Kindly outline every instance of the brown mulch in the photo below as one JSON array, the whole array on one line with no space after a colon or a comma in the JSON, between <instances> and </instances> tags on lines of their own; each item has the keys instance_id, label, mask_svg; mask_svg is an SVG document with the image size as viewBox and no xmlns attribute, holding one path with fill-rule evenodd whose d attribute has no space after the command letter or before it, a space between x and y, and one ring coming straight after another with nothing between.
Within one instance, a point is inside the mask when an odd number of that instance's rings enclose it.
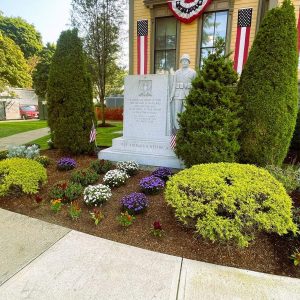
<instances>
[{"instance_id":1,"label":"brown mulch","mask_svg":"<svg viewBox=\"0 0 300 300\"><path fill-rule=\"evenodd\" d=\"M8 196L0 199L0 207L15 212L97 236L111 240L155 251L201 261L274 274L300 278L300 268L293 265L289 257L296 246L296 242L279 236L263 234L258 235L248 248L242 249L232 245L223 245L204 240L194 234L193 230L184 228L175 218L171 208L166 205L163 195L149 196L150 206L146 212L138 216L133 225L127 229L123 229L115 219L120 213L120 199L125 195L135 191L139 191L138 183L140 179L151 174L146 171L141 171L135 176L129 179L126 186L114 189L112 198L101 208L106 218L96 227L88 213L93 210L84 204L82 199L78 199L83 212L77 221L72 221L68 213L69 208L66 204L62 210L56 214L50 210L49 200L47 195L48 191L55 182L68 179L72 171L62 172L56 170L56 161L62 156L55 150L47 150L42 153L52 158L52 164L47 168L48 174L48 184L41 189L40 194L44 199L41 204L36 204L34 196ZM150 234L151 225L157 220L161 221L166 236L157 238ZM87 167L95 157L87 156L74 157L78 164L78 168ZM293 194L295 205L300 206L300 194Z\"/></svg>"}]
</instances>

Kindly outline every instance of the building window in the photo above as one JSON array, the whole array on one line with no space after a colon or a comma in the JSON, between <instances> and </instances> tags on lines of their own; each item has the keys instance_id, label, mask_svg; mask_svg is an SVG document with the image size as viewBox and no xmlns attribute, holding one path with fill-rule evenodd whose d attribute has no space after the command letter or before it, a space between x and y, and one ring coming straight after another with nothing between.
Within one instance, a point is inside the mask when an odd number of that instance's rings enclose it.
<instances>
[{"instance_id":1,"label":"building window","mask_svg":"<svg viewBox=\"0 0 300 300\"><path fill-rule=\"evenodd\" d=\"M207 58L208 54L214 51L216 39L219 37L224 39L226 44L227 31L228 11L219 11L217 12L211 12L203 14L202 31L201 36L200 59L200 65L202 65L204 58Z\"/></svg>"},{"instance_id":2,"label":"building window","mask_svg":"<svg viewBox=\"0 0 300 300\"><path fill-rule=\"evenodd\" d=\"M155 23L155 47L154 54L155 74L173 73L176 68L176 56L177 34L177 20L173 17L166 17L162 18L156 18Z\"/></svg>"}]
</instances>

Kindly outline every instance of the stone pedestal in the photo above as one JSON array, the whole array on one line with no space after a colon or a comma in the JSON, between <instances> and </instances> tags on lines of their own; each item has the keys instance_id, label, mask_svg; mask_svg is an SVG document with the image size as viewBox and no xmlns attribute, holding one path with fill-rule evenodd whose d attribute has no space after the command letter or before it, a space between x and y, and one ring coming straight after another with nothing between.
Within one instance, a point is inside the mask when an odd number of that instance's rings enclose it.
<instances>
[{"instance_id":1,"label":"stone pedestal","mask_svg":"<svg viewBox=\"0 0 300 300\"><path fill-rule=\"evenodd\" d=\"M124 114L124 124L123 137L114 139L113 138L112 147L99 152L99 158L108 160L117 161L134 160L143 165L162 166L174 168L182 168L181 164L170 146L170 114L169 103L170 79L168 75L131 75L126 77L125 81Z\"/></svg>"}]
</instances>

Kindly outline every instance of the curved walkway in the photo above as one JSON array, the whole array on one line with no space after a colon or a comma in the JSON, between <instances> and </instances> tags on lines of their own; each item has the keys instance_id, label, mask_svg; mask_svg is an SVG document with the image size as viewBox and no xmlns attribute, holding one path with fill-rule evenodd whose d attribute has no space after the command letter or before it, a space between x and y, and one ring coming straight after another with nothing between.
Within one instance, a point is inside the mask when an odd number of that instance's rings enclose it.
<instances>
[{"instance_id":1,"label":"curved walkway","mask_svg":"<svg viewBox=\"0 0 300 300\"><path fill-rule=\"evenodd\" d=\"M8 148L8 146L13 145L22 145L40 138L49 134L49 128L45 127L47 128L43 128L29 131L20 133L6 137L2 138L0 138L0 151Z\"/></svg>"},{"instance_id":2,"label":"curved walkway","mask_svg":"<svg viewBox=\"0 0 300 300\"><path fill-rule=\"evenodd\" d=\"M163 300L234 299L300 299L300 280L292 278L271 275L195 261L146 250L122 244L96 237L1 209L0 210L0 251L1 255L0 264L0 300L22 299L45 300L60 299L67 300L71 299L138 300L159 299Z\"/></svg>"}]
</instances>

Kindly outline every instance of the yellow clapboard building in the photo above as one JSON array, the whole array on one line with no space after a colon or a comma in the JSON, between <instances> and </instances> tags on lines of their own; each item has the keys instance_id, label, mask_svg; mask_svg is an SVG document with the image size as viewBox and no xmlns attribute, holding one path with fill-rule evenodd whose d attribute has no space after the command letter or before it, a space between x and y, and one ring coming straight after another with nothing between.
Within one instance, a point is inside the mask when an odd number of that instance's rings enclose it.
<instances>
[{"instance_id":1,"label":"yellow clapboard building","mask_svg":"<svg viewBox=\"0 0 300 300\"><path fill-rule=\"evenodd\" d=\"M130 62L130 74L164 74L173 73L180 65L180 57L184 54L189 54L192 68L196 68L200 66L203 60L214 47L216 38L221 36L226 42L226 53L231 53L234 61L236 70L240 72L245 61L259 27L266 12L270 9L280 4L282 0L176 0L172 1L162 0L129 0L130 24L129 28L130 44L129 48ZM300 0L294 0L295 12L298 20Z\"/></svg>"}]
</instances>

